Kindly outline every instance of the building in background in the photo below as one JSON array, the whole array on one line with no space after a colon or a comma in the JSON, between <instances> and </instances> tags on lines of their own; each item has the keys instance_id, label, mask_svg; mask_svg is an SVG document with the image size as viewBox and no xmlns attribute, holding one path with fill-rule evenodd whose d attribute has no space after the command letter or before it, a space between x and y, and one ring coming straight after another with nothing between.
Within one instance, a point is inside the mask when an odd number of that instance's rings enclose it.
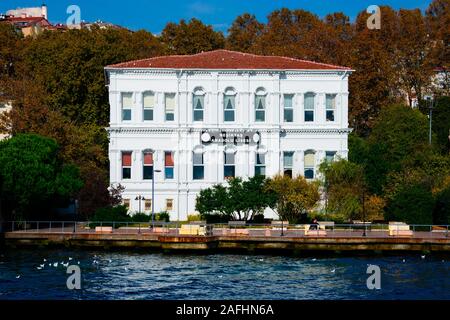
<instances>
[{"instance_id":1,"label":"building in background","mask_svg":"<svg viewBox=\"0 0 450 320\"><path fill-rule=\"evenodd\" d=\"M200 190L225 181L231 177L248 177L258 174L269 176L280 174L292 176L302 175L309 179L316 179L320 162L338 157L346 158L348 151L348 80L352 70L348 68L283 57L255 55L224 50L217 50L194 55L158 57L116 64L106 67L107 82L109 87L110 115L109 138L110 180L112 184L121 183L124 187L123 200L131 212L138 212L140 204L143 211L150 213L152 204L152 178L155 184L155 212L167 210L173 220L185 220L189 214L195 214L195 199ZM266 217L272 217L273 212L266 210ZM146 200L138 200L140 195Z\"/></svg>"}]
</instances>

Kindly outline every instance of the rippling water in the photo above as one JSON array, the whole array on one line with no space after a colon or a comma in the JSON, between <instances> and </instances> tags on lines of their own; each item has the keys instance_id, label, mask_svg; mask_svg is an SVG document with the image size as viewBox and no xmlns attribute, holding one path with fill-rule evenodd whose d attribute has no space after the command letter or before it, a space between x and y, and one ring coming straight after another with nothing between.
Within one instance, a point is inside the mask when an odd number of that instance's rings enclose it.
<instances>
[{"instance_id":1,"label":"rippling water","mask_svg":"<svg viewBox=\"0 0 450 320\"><path fill-rule=\"evenodd\" d=\"M20 249L0 252L0 299L219 299L450 299L450 257L427 256L423 259L419 254L399 256L335 257L298 257L251 255L230 255L226 254L206 255L173 255L157 253L89 251L63 249L59 250L38 249L31 250ZM67 275L66 269L61 262L79 265L81 269L82 290L68 290L66 286ZM381 269L381 290L368 290L366 284L368 263L378 265ZM39 264L45 264L44 269L38 270ZM58 261L58 267L52 266Z\"/></svg>"}]
</instances>

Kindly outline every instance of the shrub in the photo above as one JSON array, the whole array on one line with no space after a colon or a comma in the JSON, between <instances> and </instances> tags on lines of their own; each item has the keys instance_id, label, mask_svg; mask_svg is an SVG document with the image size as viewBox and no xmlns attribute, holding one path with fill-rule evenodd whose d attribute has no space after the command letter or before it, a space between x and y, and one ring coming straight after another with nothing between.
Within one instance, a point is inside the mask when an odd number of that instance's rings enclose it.
<instances>
[{"instance_id":1,"label":"shrub","mask_svg":"<svg viewBox=\"0 0 450 320\"><path fill-rule=\"evenodd\" d=\"M195 221L199 221L201 220L201 216L199 214L195 214L193 215L188 215L187 220L188 222Z\"/></svg>"},{"instance_id":2,"label":"shrub","mask_svg":"<svg viewBox=\"0 0 450 320\"><path fill-rule=\"evenodd\" d=\"M149 215L145 213L141 212L142 213L137 213L130 217L131 221L136 222L149 222L147 221L151 220L151 215Z\"/></svg>"},{"instance_id":3,"label":"shrub","mask_svg":"<svg viewBox=\"0 0 450 320\"><path fill-rule=\"evenodd\" d=\"M170 215L167 211L163 211L159 213L156 216L156 220L159 221L169 222L170 220Z\"/></svg>"}]
</instances>

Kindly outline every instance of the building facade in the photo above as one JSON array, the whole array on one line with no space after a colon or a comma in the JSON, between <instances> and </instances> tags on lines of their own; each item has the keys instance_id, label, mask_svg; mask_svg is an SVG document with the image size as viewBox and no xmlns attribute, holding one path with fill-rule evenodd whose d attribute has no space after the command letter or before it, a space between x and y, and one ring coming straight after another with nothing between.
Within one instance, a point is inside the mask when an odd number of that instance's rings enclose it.
<instances>
[{"instance_id":1,"label":"building facade","mask_svg":"<svg viewBox=\"0 0 450 320\"><path fill-rule=\"evenodd\" d=\"M352 71L348 68L282 57L259 56L224 50L218 50L189 56L166 56L122 63L105 67L106 72L110 103L109 150L111 184L120 184L125 187L123 198L131 213L140 211L150 213L152 208L152 186L154 182L154 212L169 211L172 220L186 220L187 216L195 213L195 199L200 190L218 183L225 183L227 178L235 176L246 177L261 174L268 176L283 174L294 176L303 175L308 179L316 179L320 162L338 157L347 158L348 118L348 78ZM266 215L274 214L267 210Z\"/></svg>"}]
</instances>

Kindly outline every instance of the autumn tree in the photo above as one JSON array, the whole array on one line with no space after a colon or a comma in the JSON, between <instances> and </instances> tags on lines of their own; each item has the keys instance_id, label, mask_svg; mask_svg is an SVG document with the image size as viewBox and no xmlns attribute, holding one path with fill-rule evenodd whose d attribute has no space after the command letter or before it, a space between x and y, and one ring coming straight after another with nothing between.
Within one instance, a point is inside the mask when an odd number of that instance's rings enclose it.
<instances>
[{"instance_id":1,"label":"autumn tree","mask_svg":"<svg viewBox=\"0 0 450 320\"><path fill-rule=\"evenodd\" d=\"M233 22L231 26L228 30L228 35L226 39L226 49L233 50L245 52L251 52L256 42L261 35L264 29L264 24L259 22L254 15L248 13L238 16Z\"/></svg>"},{"instance_id":2,"label":"autumn tree","mask_svg":"<svg viewBox=\"0 0 450 320\"><path fill-rule=\"evenodd\" d=\"M188 22L181 20L178 24L174 23L168 23L161 33L161 40L167 47L167 52L170 54L180 54L182 55L199 53L203 51L208 51L225 48L225 39L222 33L214 31L212 26L203 24L200 20L193 18Z\"/></svg>"},{"instance_id":3,"label":"autumn tree","mask_svg":"<svg viewBox=\"0 0 450 320\"><path fill-rule=\"evenodd\" d=\"M291 223L297 223L302 217L302 215L313 209L319 200L320 198L318 187L318 182L314 181L307 181L303 176L299 176L292 178L282 175L278 175L268 180L266 187L267 191L275 195L275 200L272 207L277 213L281 220L287 220Z\"/></svg>"}]
</instances>

